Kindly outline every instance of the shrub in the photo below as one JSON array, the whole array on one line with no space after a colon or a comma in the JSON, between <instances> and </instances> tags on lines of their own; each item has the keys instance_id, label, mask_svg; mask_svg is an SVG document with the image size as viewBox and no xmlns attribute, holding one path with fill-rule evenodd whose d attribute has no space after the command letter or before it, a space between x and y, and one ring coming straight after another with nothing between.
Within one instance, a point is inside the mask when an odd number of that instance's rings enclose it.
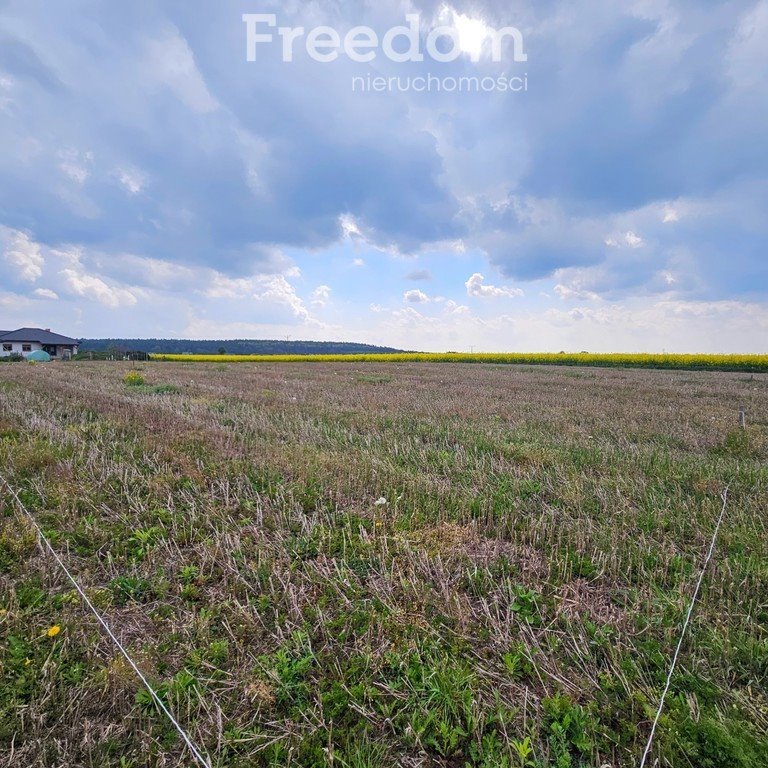
<instances>
[{"instance_id":1,"label":"shrub","mask_svg":"<svg viewBox=\"0 0 768 768\"><path fill-rule=\"evenodd\" d=\"M143 376L137 371L129 371L124 377L123 381L126 386L140 386L144 385L145 381Z\"/></svg>"}]
</instances>

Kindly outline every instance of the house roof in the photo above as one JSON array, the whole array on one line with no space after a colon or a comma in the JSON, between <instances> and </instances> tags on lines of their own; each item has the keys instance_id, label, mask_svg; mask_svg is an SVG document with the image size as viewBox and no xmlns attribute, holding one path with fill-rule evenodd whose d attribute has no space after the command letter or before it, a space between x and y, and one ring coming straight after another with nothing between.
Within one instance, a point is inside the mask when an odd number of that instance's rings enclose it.
<instances>
[{"instance_id":1,"label":"house roof","mask_svg":"<svg viewBox=\"0 0 768 768\"><path fill-rule=\"evenodd\" d=\"M61 345L75 345L79 344L78 340L58 334L46 329L34 328L21 328L14 331L6 332L0 332L0 340L5 341L28 342L37 342L42 344Z\"/></svg>"}]
</instances>

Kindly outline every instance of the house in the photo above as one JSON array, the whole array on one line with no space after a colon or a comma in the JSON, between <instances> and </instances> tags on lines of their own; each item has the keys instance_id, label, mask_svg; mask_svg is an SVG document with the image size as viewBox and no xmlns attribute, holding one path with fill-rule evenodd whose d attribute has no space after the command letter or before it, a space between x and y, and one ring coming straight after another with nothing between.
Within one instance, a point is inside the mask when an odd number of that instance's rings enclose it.
<instances>
[{"instance_id":1,"label":"house","mask_svg":"<svg viewBox=\"0 0 768 768\"><path fill-rule=\"evenodd\" d=\"M42 350L48 353L52 359L68 359L78 351L79 340L54 333L49 329L30 328L21 328L14 331L0 331L0 357L6 357L13 354L21 355L25 357L30 353L38 350Z\"/></svg>"}]
</instances>

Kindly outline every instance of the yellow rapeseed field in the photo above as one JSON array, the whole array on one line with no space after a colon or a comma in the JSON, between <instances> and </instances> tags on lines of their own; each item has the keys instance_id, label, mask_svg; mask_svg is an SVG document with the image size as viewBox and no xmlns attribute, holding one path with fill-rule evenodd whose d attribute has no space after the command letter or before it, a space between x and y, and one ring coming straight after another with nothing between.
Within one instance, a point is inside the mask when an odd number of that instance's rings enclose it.
<instances>
[{"instance_id":1,"label":"yellow rapeseed field","mask_svg":"<svg viewBox=\"0 0 768 768\"><path fill-rule=\"evenodd\" d=\"M295 354L269 355L237 355L153 354L151 359L164 361L213 362L347 362L351 363L380 362L384 363L401 362L480 363L616 367L660 368L664 369L768 372L768 354L759 355L719 354L664 354L642 353L635 354L615 353L601 354L577 353L414 353L301 355Z\"/></svg>"}]
</instances>

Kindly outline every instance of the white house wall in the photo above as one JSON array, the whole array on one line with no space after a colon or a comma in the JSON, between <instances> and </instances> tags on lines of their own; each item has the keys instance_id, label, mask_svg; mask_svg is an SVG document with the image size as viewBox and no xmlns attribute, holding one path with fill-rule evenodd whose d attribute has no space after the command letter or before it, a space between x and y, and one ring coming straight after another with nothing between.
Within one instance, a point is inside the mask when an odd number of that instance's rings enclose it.
<instances>
[{"instance_id":1,"label":"white house wall","mask_svg":"<svg viewBox=\"0 0 768 768\"><path fill-rule=\"evenodd\" d=\"M15 342L0 342L0 356L5 357L14 354L19 354L25 357L32 352L38 350L42 350L42 345L38 342ZM23 344L27 344L31 347L28 351L23 351ZM10 350L5 350L4 346L9 343L13 348Z\"/></svg>"}]
</instances>

